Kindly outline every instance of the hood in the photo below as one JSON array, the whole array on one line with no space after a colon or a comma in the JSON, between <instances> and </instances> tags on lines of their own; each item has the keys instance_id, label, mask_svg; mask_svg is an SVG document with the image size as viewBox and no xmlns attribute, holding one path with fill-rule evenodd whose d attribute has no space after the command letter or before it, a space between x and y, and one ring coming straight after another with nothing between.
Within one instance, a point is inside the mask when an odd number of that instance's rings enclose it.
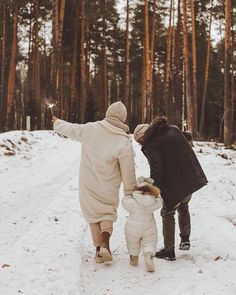
<instances>
[{"instance_id":1,"label":"hood","mask_svg":"<svg viewBox=\"0 0 236 295\"><path fill-rule=\"evenodd\" d=\"M149 124L141 124L137 125L135 129L133 134L134 136L135 141L139 143L140 139L144 136L145 132L149 127Z\"/></svg>"},{"instance_id":2,"label":"hood","mask_svg":"<svg viewBox=\"0 0 236 295\"><path fill-rule=\"evenodd\" d=\"M121 101L117 101L117 102L111 104L108 108L106 112L106 118L113 117L117 118L118 119L122 122L124 123L126 121L127 117L127 110L125 106Z\"/></svg>"}]
</instances>

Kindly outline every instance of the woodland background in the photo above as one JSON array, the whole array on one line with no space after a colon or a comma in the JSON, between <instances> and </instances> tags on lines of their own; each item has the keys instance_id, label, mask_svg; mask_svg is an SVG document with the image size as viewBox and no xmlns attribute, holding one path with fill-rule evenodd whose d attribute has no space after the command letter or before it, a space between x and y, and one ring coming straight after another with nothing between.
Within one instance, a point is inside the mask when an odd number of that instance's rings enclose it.
<instances>
[{"instance_id":1,"label":"woodland background","mask_svg":"<svg viewBox=\"0 0 236 295\"><path fill-rule=\"evenodd\" d=\"M132 130L139 122L148 122L157 115L164 114L168 116L170 122L184 128L191 130L195 139L202 139L223 141L228 147L236 140L236 114L235 110L236 94L236 0L142 0L123 0L121 9L116 0L0 0L0 132L26 128L26 116L31 116L31 130L51 129L51 114L47 107L46 102L56 103L55 114L63 119L81 123L103 119L108 104L121 99L128 108L128 123Z\"/></svg>"}]
</instances>

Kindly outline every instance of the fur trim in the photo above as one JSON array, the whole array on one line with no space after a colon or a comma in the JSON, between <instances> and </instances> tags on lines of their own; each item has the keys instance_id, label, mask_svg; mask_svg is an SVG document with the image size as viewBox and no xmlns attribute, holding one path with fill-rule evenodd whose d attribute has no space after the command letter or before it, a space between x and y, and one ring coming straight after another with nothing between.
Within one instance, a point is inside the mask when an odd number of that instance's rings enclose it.
<instances>
[{"instance_id":1,"label":"fur trim","mask_svg":"<svg viewBox=\"0 0 236 295\"><path fill-rule=\"evenodd\" d=\"M158 196L160 195L160 189L157 187L149 183L145 182L144 181L143 185L137 185L134 187L134 191L139 191L143 193L143 194L147 193L151 195Z\"/></svg>"}]
</instances>

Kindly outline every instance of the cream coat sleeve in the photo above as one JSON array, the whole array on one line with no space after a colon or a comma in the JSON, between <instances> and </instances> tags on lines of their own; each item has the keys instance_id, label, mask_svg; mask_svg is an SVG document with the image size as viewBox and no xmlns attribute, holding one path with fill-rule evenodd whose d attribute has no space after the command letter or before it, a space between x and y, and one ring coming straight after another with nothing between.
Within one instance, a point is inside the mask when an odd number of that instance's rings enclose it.
<instances>
[{"instance_id":1,"label":"cream coat sleeve","mask_svg":"<svg viewBox=\"0 0 236 295\"><path fill-rule=\"evenodd\" d=\"M119 162L121 173L122 181L124 185L124 194L127 195L132 194L134 186L136 185L135 166L133 152L132 146L130 142L129 142L126 147L125 151L121 155L118 160Z\"/></svg>"},{"instance_id":2,"label":"cream coat sleeve","mask_svg":"<svg viewBox=\"0 0 236 295\"><path fill-rule=\"evenodd\" d=\"M132 195L128 195L124 197L121 202L122 202L122 205L124 208L125 209L129 212L131 212L133 207L135 203L134 199L133 199Z\"/></svg>"},{"instance_id":3,"label":"cream coat sleeve","mask_svg":"<svg viewBox=\"0 0 236 295\"><path fill-rule=\"evenodd\" d=\"M82 133L84 124L74 124L63 120L57 119L54 123L53 127L56 132L69 138L82 142L82 141L83 135L82 137L83 131Z\"/></svg>"}]
</instances>

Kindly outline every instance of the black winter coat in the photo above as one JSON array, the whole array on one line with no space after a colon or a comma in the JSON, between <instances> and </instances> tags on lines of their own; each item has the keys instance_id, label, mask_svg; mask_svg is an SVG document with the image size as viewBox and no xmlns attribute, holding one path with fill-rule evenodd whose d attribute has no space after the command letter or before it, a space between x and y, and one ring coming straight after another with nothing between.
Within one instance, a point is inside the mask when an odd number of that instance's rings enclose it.
<instances>
[{"instance_id":1,"label":"black winter coat","mask_svg":"<svg viewBox=\"0 0 236 295\"><path fill-rule=\"evenodd\" d=\"M194 152L179 128L173 125L168 125L163 133L155 132L149 140L143 144L142 150L148 161L150 166L150 172L151 178L153 178L155 182L154 184L160 188L162 197L167 208L171 209L177 205L183 199L207 184L207 179Z\"/></svg>"}]
</instances>

